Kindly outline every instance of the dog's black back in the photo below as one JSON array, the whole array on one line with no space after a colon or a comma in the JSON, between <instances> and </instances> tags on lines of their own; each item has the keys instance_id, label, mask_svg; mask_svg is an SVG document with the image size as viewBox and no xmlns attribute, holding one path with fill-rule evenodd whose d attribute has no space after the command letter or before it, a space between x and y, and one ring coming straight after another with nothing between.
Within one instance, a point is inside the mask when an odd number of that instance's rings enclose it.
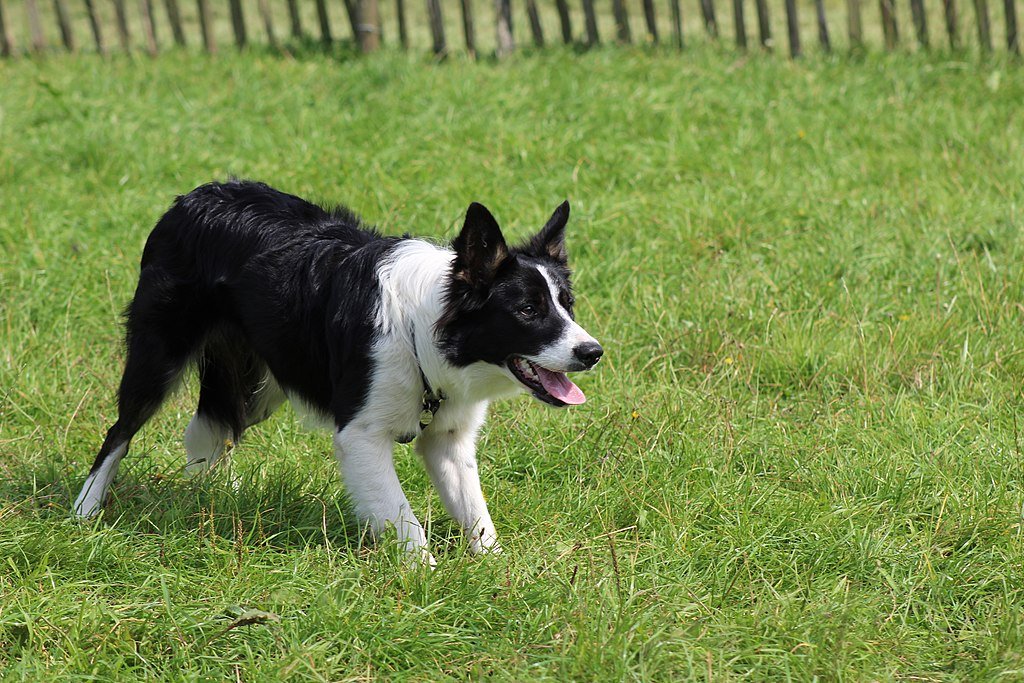
<instances>
[{"instance_id":1,"label":"dog's black back","mask_svg":"<svg viewBox=\"0 0 1024 683\"><path fill-rule=\"evenodd\" d=\"M128 438L158 407L189 361L197 359L200 376L200 411L230 425L236 438L247 425L246 404L269 370L285 390L293 392L320 411L342 419L359 408L371 369L369 358L338 358L331 364L327 340L333 340L335 354L367 349L372 332L371 317L379 296L371 273L397 242L362 226L356 216L344 208L328 210L260 183L236 182L207 184L178 199L152 231L143 254L138 288L127 312L127 366L120 389L120 420L111 431ZM330 366L329 376L319 370Z\"/></svg>"}]
</instances>

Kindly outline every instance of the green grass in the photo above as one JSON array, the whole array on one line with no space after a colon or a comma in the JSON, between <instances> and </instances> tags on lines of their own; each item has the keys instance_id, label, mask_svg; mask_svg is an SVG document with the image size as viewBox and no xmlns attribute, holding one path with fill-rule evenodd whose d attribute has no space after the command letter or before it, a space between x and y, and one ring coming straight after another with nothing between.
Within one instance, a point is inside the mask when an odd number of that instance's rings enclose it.
<instances>
[{"instance_id":1,"label":"green grass","mask_svg":"<svg viewBox=\"0 0 1024 683\"><path fill-rule=\"evenodd\" d=\"M1018 426L1024 370L1024 79L1018 65L937 61L909 55L848 60L745 58L707 48L679 55L639 50L559 51L497 65L453 60L438 68L395 53L349 63L314 54L291 60L257 52L210 59L178 52L151 60L66 58L0 63L0 672L8 679L241 679L768 680L967 680L1024 678L1024 463ZM69 505L110 422L121 359L119 312L130 297L145 235L176 193L229 174L263 179L288 191L350 205L387 231L450 237L470 200L484 201L515 238L535 230L563 197L574 202L569 236L577 277L579 319L606 345L606 361L579 381L591 400L581 409L555 412L524 399L496 405L480 444L482 479L507 553L499 557L469 558L410 451L399 448L400 476L421 519L428 520L439 566L433 573L403 566L387 548L363 546L347 511L326 435L304 432L285 409L235 449L231 471L186 481L180 436L196 401L194 379L139 436L102 521L81 527L68 519ZM265 609L281 619L230 628L242 608Z\"/></svg>"}]
</instances>

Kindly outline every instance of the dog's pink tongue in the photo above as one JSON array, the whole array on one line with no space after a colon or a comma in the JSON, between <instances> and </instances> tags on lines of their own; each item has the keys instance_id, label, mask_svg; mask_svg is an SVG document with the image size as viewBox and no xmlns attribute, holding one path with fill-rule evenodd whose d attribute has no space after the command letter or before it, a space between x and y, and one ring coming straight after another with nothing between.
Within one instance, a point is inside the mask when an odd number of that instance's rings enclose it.
<instances>
[{"instance_id":1,"label":"dog's pink tongue","mask_svg":"<svg viewBox=\"0 0 1024 683\"><path fill-rule=\"evenodd\" d=\"M553 372L536 365L535 367L542 385L549 394L567 404L574 405L583 404L586 400L584 393L563 373Z\"/></svg>"}]
</instances>

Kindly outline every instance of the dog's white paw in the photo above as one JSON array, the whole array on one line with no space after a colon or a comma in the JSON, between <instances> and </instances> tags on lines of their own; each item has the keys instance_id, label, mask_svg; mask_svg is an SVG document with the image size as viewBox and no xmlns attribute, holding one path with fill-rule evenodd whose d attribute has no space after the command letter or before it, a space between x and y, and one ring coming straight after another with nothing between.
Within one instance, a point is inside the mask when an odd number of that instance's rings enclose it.
<instances>
[{"instance_id":1,"label":"dog's white paw","mask_svg":"<svg viewBox=\"0 0 1024 683\"><path fill-rule=\"evenodd\" d=\"M470 539L470 552L475 555L490 554L497 555L503 552L502 548L497 539L496 532L492 529L482 529Z\"/></svg>"},{"instance_id":2,"label":"dog's white paw","mask_svg":"<svg viewBox=\"0 0 1024 683\"><path fill-rule=\"evenodd\" d=\"M75 520L81 522L87 522L97 517L103 508L103 499L98 499L88 498L84 500L80 498L73 506L72 515Z\"/></svg>"},{"instance_id":3,"label":"dog's white paw","mask_svg":"<svg viewBox=\"0 0 1024 683\"><path fill-rule=\"evenodd\" d=\"M88 476L85 481L81 490L72 507L73 514L77 519L86 520L96 517L101 511L107 499L110 486L116 475L120 461L127 449L127 444L122 444L112 450Z\"/></svg>"},{"instance_id":4,"label":"dog's white paw","mask_svg":"<svg viewBox=\"0 0 1024 683\"><path fill-rule=\"evenodd\" d=\"M436 569L437 563L436 558L424 547L406 547L403 553L403 563L410 567L428 567L432 570Z\"/></svg>"},{"instance_id":5,"label":"dog's white paw","mask_svg":"<svg viewBox=\"0 0 1024 683\"><path fill-rule=\"evenodd\" d=\"M184 436L184 443L187 455L185 471L187 475L192 476L209 471L216 464L223 453L231 448L230 430L225 426L215 422L208 418L196 413L187 426Z\"/></svg>"}]
</instances>

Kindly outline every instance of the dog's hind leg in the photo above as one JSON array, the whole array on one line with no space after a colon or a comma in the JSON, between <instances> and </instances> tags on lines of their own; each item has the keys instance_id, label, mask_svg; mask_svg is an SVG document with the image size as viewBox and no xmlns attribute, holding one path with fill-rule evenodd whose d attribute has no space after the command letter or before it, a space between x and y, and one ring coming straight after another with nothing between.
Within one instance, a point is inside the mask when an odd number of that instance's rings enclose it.
<instances>
[{"instance_id":1,"label":"dog's hind leg","mask_svg":"<svg viewBox=\"0 0 1024 683\"><path fill-rule=\"evenodd\" d=\"M186 473L193 474L208 470L216 465L229 444L240 440L245 430L269 417L285 399L284 394L263 363L236 337L222 335L208 343L199 360L200 396L197 410L186 430L184 440L187 454Z\"/></svg>"},{"instance_id":2,"label":"dog's hind leg","mask_svg":"<svg viewBox=\"0 0 1024 683\"><path fill-rule=\"evenodd\" d=\"M128 309L126 339L127 355L118 395L118 419L109 430L80 493L73 505L74 514L79 517L90 517L98 514L106 499L108 490L128 449L131 439L154 414L177 384L186 365L193 356L206 333L206 320L196 292L182 283L166 270L156 266L144 266L135 295Z\"/></svg>"},{"instance_id":3,"label":"dog's hind leg","mask_svg":"<svg viewBox=\"0 0 1024 683\"><path fill-rule=\"evenodd\" d=\"M119 392L117 421L109 430L73 508L75 516L85 518L95 516L103 506L110 485L116 476L120 462L127 452L131 439L153 415L176 384L188 359L188 354L169 346L166 339L157 334L129 334L128 354Z\"/></svg>"},{"instance_id":4,"label":"dog's hind leg","mask_svg":"<svg viewBox=\"0 0 1024 683\"><path fill-rule=\"evenodd\" d=\"M192 474L207 471L213 467L230 444L240 439L245 427L244 403L246 394L242 365L245 361L232 353L232 346L222 336L208 340L198 360L200 391L197 410L185 431L184 440L187 455L185 472Z\"/></svg>"}]
</instances>

